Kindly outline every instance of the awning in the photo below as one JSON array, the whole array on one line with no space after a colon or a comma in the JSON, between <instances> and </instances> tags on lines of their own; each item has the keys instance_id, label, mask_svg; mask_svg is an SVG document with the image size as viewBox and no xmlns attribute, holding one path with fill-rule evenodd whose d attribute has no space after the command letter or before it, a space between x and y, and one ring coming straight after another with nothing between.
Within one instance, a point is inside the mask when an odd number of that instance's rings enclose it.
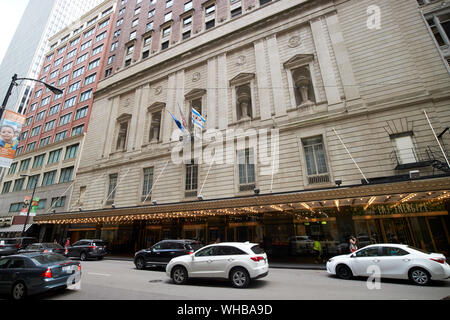
<instances>
[{"instance_id":1,"label":"awning","mask_svg":"<svg viewBox=\"0 0 450 320\"><path fill-rule=\"evenodd\" d=\"M23 230L23 224L21 225L13 225L9 227L5 228L0 228L0 233L13 233L22 232ZM27 224L25 228L25 232L26 231L34 224Z\"/></svg>"},{"instance_id":2,"label":"awning","mask_svg":"<svg viewBox=\"0 0 450 320\"><path fill-rule=\"evenodd\" d=\"M450 197L450 177L429 179L421 179L399 182L328 188L313 190L306 190L268 194L196 201L128 207L102 208L102 209L39 215L34 218L34 223L41 224L70 224L121 223L132 222L138 220L152 220L178 218L190 218L223 215L261 214L273 212L293 213L302 210L310 211L328 208L338 208L344 206L361 206L365 208L371 205L377 205L398 206L405 203L417 201L440 202Z\"/></svg>"}]
</instances>

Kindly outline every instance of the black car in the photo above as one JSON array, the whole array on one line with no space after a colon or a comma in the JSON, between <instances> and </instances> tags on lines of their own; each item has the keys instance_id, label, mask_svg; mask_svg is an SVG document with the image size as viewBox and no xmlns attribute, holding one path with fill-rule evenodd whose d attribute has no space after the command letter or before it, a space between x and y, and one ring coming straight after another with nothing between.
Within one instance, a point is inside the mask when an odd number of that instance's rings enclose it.
<instances>
[{"instance_id":1,"label":"black car","mask_svg":"<svg viewBox=\"0 0 450 320\"><path fill-rule=\"evenodd\" d=\"M107 242L99 239L84 239L76 242L72 245L66 247L64 255L68 257L73 257L80 258L80 260L84 261L88 259L92 258L100 260L107 254Z\"/></svg>"},{"instance_id":2,"label":"black car","mask_svg":"<svg viewBox=\"0 0 450 320\"><path fill-rule=\"evenodd\" d=\"M192 240L164 240L157 243L150 248L141 250L135 253L134 262L136 268L140 270L146 267L165 267L169 262L172 258L193 253L202 246L198 241Z\"/></svg>"},{"instance_id":3,"label":"black car","mask_svg":"<svg viewBox=\"0 0 450 320\"><path fill-rule=\"evenodd\" d=\"M25 248L18 251L18 253L29 253L34 252L47 253L51 252L53 253L64 254L65 250L61 245L54 243L36 243L29 245Z\"/></svg>"},{"instance_id":4,"label":"black car","mask_svg":"<svg viewBox=\"0 0 450 320\"><path fill-rule=\"evenodd\" d=\"M23 299L28 295L46 292L53 289L65 288L79 282L81 278L81 266L80 262L71 261L59 254L49 253L27 253L8 256L0 259L0 294L8 294L15 300L19 300Z\"/></svg>"},{"instance_id":5,"label":"black car","mask_svg":"<svg viewBox=\"0 0 450 320\"><path fill-rule=\"evenodd\" d=\"M38 242L37 238L31 237L19 237L17 238L6 238L0 239L0 256L6 256L14 254L16 254L18 250L22 249L30 244Z\"/></svg>"}]
</instances>

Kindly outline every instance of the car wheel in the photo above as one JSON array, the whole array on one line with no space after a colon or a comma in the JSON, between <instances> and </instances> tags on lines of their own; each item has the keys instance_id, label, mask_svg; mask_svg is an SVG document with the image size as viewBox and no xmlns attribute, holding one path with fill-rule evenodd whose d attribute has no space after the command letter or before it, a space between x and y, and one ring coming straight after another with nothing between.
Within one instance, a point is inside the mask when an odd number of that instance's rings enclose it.
<instances>
[{"instance_id":1,"label":"car wheel","mask_svg":"<svg viewBox=\"0 0 450 320\"><path fill-rule=\"evenodd\" d=\"M424 286L429 284L431 280L430 274L425 270L421 268L413 268L415 269L411 269L409 273L409 277L412 282L417 285Z\"/></svg>"},{"instance_id":2,"label":"car wheel","mask_svg":"<svg viewBox=\"0 0 450 320\"><path fill-rule=\"evenodd\" d=\"M136 267L136 269L140 270L144 269L145 265L145 262L143 258L142 257L138 257L140 258L137 258L135 263Z\"/></svg>"},{"instance_id":3,"label":"car wheel","mask_svg":"<svg viewBox=\"0 0 450 320\"><path fill-rule=\"evenodd\" d=\"M339 278L349 280L347 279L351 279L353 276L351 269L348 266L344 265L338 265L336 268L336 274Z\"/></svg>"},{"instance_id":4,"label":"car wheel","mask_svg":"<svg viewBox=\"0 0 450 320\"><path fill-rule=\"evenodd\" d=\"M26 296L26 287L24 283L22 282L17 282L13 287L11 293L13 299L16 300L23 300Z\"/></svg>"},{"instance_id":5,"label":"car wheel","mask_svg":"<svg viewBox=\"0 0 450 320\"><path fill-rule=\"evenodd\" d=\"M188 276L187 270L183 267L181 266L175 266L172 272L172 278L174 282L174 283L179 285L184 284L187 282Z\"/></svg>"},{"instance_id":6,"label":"car wheel","mask_svg":"<svg viewBox=\"0 0 450 320\"><path fill-rule=\"evenodd\" d=\"M87 254L84 252L83 251L80 255L80 260L82 261L86 261L87 259Z\"/></svg>"},{"instance_id":7,"label":"car wheel","mask_svg":"<svg viewBox=\"0 0 450 320\"><path fill-rule=\"evenodd\" d=\"M250 281L250 277L247 271L243 268L236 268L231 271L230 275L230 279L232 284L235 288L245 288L249 285Z\"/></svg>"}]
</instances>

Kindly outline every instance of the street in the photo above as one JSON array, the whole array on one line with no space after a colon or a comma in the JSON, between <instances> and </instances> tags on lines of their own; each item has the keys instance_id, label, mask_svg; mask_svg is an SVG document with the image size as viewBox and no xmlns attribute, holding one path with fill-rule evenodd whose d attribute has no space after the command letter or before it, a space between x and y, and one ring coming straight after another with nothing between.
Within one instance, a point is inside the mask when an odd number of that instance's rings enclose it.
<instances>
[{"instance_id":1,"label":"street","mask_svg":"<svg viewBox=\"0 0 450 320\"><path fill-rule=\"evenodd\" d=\"M421 300L440 300L450 295L450 281L433 282L430 286L424 287L415 286L404 280L382 280L379 289L368 289L366 278L358 278L350 280L342 280L329 275L326 271L318 270L283 269L271 268L267 277L252 282L248 289L235 289L226 281L198 279L191 279L187 285L180 286L173 284L162 269L136 270L132 261L104 260L102 261L88 261L82 262L82 278L79 290L75 289L52 292L36 296L31 299L68 300Z\"/></svg>"}]
</instances>

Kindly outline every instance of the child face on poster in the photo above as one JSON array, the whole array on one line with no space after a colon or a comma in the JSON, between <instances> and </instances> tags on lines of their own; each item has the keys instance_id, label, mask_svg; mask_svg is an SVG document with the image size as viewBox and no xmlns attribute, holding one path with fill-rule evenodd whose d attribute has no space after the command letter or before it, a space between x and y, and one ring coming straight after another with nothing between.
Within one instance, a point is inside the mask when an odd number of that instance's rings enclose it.
<instances>
[{"instance_id":1,"label":"child face on poster","mask_svg":"<svg viewBox=\"0 0 450 320\"><path fill-rule=\"evenodd\" d=\"M2 126L0 129L0 139L4 141L6 143L12 144L15 136L15 132L13 128L10 126Z\"/></svg>"}]
</instances>

